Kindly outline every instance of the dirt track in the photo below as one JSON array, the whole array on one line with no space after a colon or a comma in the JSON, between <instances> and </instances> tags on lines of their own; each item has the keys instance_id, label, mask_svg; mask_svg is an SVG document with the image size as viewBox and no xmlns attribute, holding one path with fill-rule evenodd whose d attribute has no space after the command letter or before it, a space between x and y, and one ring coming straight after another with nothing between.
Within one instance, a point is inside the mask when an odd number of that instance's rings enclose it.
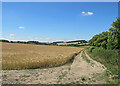
<instances>
[{"instance_id":1,"label":"dirt track","mask_svg":"<svg viewBox=\"0 0 120 86\"><path fill-rule=\"evenodd\" d=\"M4 70L3 73L3 81L2 79L3 84L12 84L10 83L19 84L40 84L38 83L45 84L59 84L63 83L61 84L72 83L70 82L74 83L78 83L83 84L83 83L96 84L104 84L106 83L104 79L98 79L98 80L96 79L97 75L103 74L104 73L106 69L104 65L100 64L100 63L95 61L89 57L87 53L85 52L86 57L90 60L90 63L89 63L84 59L82 58L83 50L81 53L76 56L72 64L71 63L58 67L49 68L41 69L22 70Z\"/></svg>"}]
</instances>

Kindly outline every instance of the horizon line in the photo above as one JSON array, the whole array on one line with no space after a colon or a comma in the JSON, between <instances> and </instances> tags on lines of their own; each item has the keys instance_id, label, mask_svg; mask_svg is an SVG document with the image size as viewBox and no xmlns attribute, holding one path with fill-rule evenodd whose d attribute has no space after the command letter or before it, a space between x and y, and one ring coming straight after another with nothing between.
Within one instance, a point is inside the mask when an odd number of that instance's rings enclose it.
<instances>
[{"instance_id":1,"label":"horizon line","mask_svg":"<svg viewBox=\"0 0 120 86\"><path fill-rule=\"evenodd\" d=\"M88 40L83 39L71 40L62 40L50 41L46 41L34 40L11 40L7 39L3 38L5 39L1 38L0 39L0 40L4 40L13 41L25 41L25 42L29 41L33 41L44 42L62 42L60 41L66 42L73 41L77 41L81 40L90 41Z\"/></svg>"}]
</instances>

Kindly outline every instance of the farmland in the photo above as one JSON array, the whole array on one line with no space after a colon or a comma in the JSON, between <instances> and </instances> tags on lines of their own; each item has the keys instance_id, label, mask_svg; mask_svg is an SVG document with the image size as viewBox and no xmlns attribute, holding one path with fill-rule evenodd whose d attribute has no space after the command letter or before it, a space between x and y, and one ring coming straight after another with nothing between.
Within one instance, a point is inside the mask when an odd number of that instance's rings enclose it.
<instances>
[{"instance_id":1,"label":"farmland","mask_svg":"<svg viewBox=\"0 0 120 86\"><path fill-rule=\"evenodd\" d=\"M59 45L80 45L78 46L83 45L88 45L88 43L81 43L77 42L74 42L70 43L56 43Z\"/></svg>"},{"instance_id":2,"label":"farmland","mask_svg":"<svg viewBox=\"0 0 120 86\"><path fill-rule=\"evenodd\" d=\"M57 46L41 45L24 44L12 43L2 43L2 69L27 69L34 68L49 67L58 66L64 64L74 57L76 54L80 52L83 48L77 47L69 47Z\"/></svg>"}]
</instances>

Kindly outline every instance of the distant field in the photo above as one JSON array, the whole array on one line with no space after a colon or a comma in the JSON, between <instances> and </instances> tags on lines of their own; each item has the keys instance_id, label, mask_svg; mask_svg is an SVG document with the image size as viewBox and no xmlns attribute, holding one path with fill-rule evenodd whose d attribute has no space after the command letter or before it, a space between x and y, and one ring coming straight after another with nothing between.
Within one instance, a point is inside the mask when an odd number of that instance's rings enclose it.
<instances>
[{"instance_id":1,"label":"distant field","mask_svg":"<svg viewBox=\"0 0 120 86\"><path fill-rule=\"evenodd\" d=\"M57 46L41 45L24 44L10 43L2 43L2 68L5 69L21 69L34 68L49 67L61 65L67 62L72 58L74 58L72 57L83 49L84 48L74 47L67 47Z\"/></svg>"},{"instance_id":2,"label":"distant field","mask_svg":"<svg viewBox=\"0 0 120 86\"><path fill-rule=\"evenodd\" d=\"M81 45L86 45L84 44L88 45L88 43L81 43L77 42L74 42L70 43L56 43L59 45L68 45L72 44Z\"/></svg>"}]
</instances>

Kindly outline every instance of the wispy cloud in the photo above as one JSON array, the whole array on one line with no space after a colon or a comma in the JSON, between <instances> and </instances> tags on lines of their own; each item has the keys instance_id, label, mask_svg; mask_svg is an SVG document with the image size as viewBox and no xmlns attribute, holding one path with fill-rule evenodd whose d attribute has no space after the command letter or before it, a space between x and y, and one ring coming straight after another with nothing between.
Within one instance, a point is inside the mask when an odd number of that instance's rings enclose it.
<instances>
[{"instance_id":1,"label":"wispy cloud","mask_svg":"<svg viewBox=\"0 0 120 86\"><path fill-rule=\"evenodd\" d=\"M82 12L83 15L85 12Z\"/></svg>"},{"instance_id":2,"label":"wispy cloud","mask_svg":"<svg viewBox=\"0 0 120 86\"><path fill-rule=\"evenodd\" d=\"M15 35L13 34L9 34L10 37L13 37Z\"/></svg>"},{"instance_id":3,"label":"wispy cloud","mask_svg":"<svg viewBox=\"0 0 120 86\"><path fill-rule=\"evenodd\" d=\"M18 27L19 29L23 29L25 27Z\"/></svg>"},{"instance_id":4,"label":"wispy cloud","mask_svg":"<svg viewBox=\"0 0 120 86\"><path fill-rule=\"evenodd\" d=\"M5 39L12 40L14 40L15 36L16 35L12 33L10 34L9 35L5 37Z\"/></svg>"},{"instance_id":5,"label":"wispy cloud","mask_svg":"<svg viewBox=\"0 0 120 86\"><path fill-rule=\"evenodd\" d=\"M90 16L94 14L93 12L82 12L80 13L84 16Z\"/></svg>"}]
</instances>

